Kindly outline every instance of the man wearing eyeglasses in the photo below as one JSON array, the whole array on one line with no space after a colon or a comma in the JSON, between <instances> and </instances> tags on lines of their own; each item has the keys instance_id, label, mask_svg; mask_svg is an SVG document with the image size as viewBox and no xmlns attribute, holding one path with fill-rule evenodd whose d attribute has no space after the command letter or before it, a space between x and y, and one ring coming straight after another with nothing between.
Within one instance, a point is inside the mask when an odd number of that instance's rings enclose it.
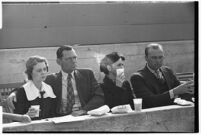
<instances>
[{"instance_id":1,"label":"man wearing eyeglasses","mask_svg":"<svg viewBox=\"0 0 201 135\"><path fill-rule=\"evenodd\" d=\"M183 95L184 94L194 94L194 81L189 81L185 83L181 84L179 80L176 77L173 72L169 67L165 66L163 66L164 55L163 46L157 43L150 43L145 49L145 57L146 63L145 67L132 75L130 80L135 94L137 98L143 98L143 108L147 108L161 106L170 105L174 103L174 99Z\"/></svg>"}]
</instances>

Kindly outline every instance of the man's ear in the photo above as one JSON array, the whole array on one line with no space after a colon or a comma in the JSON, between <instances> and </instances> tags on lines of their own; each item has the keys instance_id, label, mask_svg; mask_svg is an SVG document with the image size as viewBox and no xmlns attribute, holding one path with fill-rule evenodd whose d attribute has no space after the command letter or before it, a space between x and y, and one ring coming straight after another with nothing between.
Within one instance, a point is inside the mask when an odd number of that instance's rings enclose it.
<instances>
[{"instance_id":1,"label":"man's ear","mask_svg":"<svg viewBox=\"0 0 201 135\"><path fill-rule=\"evenodd\" d=\"M145 55L145 60L148 61L148 56Z\"/></svg>"},{"instance_id":2,"label":"man's ear","mask_svg":"<svg viewBox=\"0 0 201 135\"><path fill-rule=\"evenodd\" d=\"M56 61L58 65L61 65L61 60L57 58Z\"/></svg>"},{"instance_id":3,"label":"man's ear","mask_svg":"<svg viewBox=\"0 0 201 135\"><path fill-rule=\"evenodd\" d=\"M107 65L107 69L110 73L111 69L111 66Z\"/></svg>"}]
</instances>

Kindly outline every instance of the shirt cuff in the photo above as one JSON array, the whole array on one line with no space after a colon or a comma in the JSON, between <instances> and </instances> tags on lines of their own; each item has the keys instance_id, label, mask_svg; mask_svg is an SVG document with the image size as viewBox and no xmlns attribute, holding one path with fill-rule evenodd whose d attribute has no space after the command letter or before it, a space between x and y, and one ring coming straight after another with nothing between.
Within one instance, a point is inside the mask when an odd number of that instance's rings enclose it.
<instances>
[{"instance_id":1,"label":"shirt cuff","mask_svg":"<svg viewBox=\"0 0 201 135\"><path fill-rule=\"evenodd\" d=\"M178 98L178 95L176 95L173 93L173 89L171 90L169 90L169 94L171 99L176 98Z\"/></svg>"},{"instance_id":2,"label":"shirt cuff","mask_svg":"<svg viewBox=\"0 0 201 135\"><path fill-rule=\"evenodd\" d=\"M169 94L171 99L175 98L173 91L174 90L169 90Z\"/></svg>"}]
</instances>

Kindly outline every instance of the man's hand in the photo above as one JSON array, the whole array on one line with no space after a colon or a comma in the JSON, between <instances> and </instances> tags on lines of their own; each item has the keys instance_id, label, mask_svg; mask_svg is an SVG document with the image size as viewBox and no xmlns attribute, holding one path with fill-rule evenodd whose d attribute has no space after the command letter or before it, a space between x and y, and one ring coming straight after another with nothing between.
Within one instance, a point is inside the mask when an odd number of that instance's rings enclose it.
<instances>
[{"instance_id":1,"label":"man's hand","mask_svg":"<svg viewBox=\"0 0 201 135\"><path fill-rule=\"evenodd\" d=\"M174 95L178 95L186 93L193 94L194 94L194 81L192 80L193 81L189 81L182 84L173 89L173 91Z\"/></svg>"},{"instance_id":2,"label":"man's hand","mask_svg":"<svg viewBox=\"0 0 201 135\"><path fill-rule=\"evenodd\" d=\"M83 110L79 110L77 111L73 111L72 114L74 116L79 116L87 114L87 111Z\"/></svg>"},{"instance_id":3,"label":"man's hand","mask_svg":"<svg viewBox=\"0 0 201 135\"><path fill-rule=\"evenodd\" d=\"M8 106L13 110L15 109L13 102L17 102L16 95L15 91L14 93L13 91L8 97L6 100Z\"/></svg>"}]
</instances>

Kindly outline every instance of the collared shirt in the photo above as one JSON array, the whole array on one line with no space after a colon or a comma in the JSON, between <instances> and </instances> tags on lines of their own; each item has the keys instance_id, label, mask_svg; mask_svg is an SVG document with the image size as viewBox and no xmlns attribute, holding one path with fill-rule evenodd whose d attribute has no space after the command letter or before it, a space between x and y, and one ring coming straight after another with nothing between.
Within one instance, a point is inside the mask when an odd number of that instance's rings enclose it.
<instances>
[{"instance_id":1,"label":"collared shirt","mask_svg":"<svg viewBox=\"0 0 201 135\"><path fill-rule=\"evenodd\" d=\"M172 88L170 91L169 89L169 94L171 99L176 98L174 94ZM154 74L156 76L157 76L156 73L156 71L152 70L148 65L147 63L146 65L150 72ZM161 71L158 69L160 76L163 76Z\"/></svg>"},{"instance_id":2,"label":"collared shirt","mask_svg":"<svg viewBox=\"0 0 201 135\"><path fill-rule=\"evenodd\" d=\"M71 79L74 92L75 102L74 106L73 104L73 109L72 109L73 111L78 110L81 108L81 104L79 99L78 92L76 86L75 78L74 73L74 71L71 73L72 77ZM62 74L62 100L63 102L67 101L67 84L68 86L67 81L68 73L66 73L62 71L61 70Z\"/></svg>"},{"instance_id":3,"label":"collared shirt","mask_svg":"<svg viewBox=\"0 0 201 135\"><path fill-rule=\"evenodd\" d=\"M161 71L160 70L159 68L157 71L151 69L148 65L147 63L147 67L150 71L152 73L157 77L157 73L155 72L158 72L160 76L163 76Z\"/></svg>"}]
</instances>

